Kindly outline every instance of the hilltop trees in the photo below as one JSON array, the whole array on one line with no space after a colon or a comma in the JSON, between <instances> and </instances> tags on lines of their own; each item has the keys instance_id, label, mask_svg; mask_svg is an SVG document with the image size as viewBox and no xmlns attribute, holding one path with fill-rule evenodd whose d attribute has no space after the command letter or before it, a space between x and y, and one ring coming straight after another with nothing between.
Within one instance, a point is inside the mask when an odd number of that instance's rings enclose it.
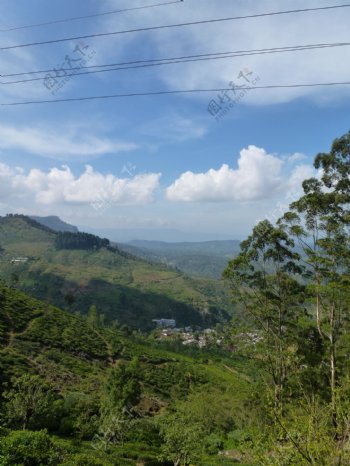
<instances>
[{"instance_id":1,"label":"hilltop trees","mask_svg":"<svg viewBox=\"0 0 350 466\"><path fill-rule=\"evenodd\" d=\"M303 313L304 288L293 275L300 274L302 270L298 262L299 256L293 249L294 243L281 228L275 227L268 221L262 221L254 229L251 236L241 244L241 253L229 263L224 275L230 282L234 295L235 301L241 304L261 333L264 345L258 346L265 350L266 364L266 369L269 373L274 387L274 406L277 411L282 410L285 386L293 361L293 333L296 326Z\"/></svg>"},{"instance_id":2,"label":"hilltop trees","mask_svg":"<svg viewBox=\"0 0 350 466\"><path fill-rule=\"evenodd\" d=\"M348 335L350 318L350 133L334 141L330 152L317 155L314 164L315 168L320 170L320 178L311 178L303 182L303 195L290 205L290 209L274 226L265 220L255 227L251 236L241 244L241 253L229 265L225 272L235 296L260 330L262 338L260 346L266 371L270 374L270 382L274 387L274 414L282 433L298 453L302 461L308 464L327 464L336 460L338 465L345 464L344 444L349 438L349 418L347 397L343 394L348 391L347 365L345 356L350 350ZM338 448L333 447L332 461L310 453L313 447L298 440L303 427L302 419L314 428L315 438L324 443L330 439L338 439ZM292 419L290 412L297 413L302 405L309 407L294 425L294 437L286 425ZM289 401L283 394L290 378ZM289 402L289 418L283 408L283 401ZM327 418L320 419L322 411ZM320 424L324 426L321 435Z\"/></svg>"},{"instance_id":3,"label":"hilltop trees","mask_svg":"<svg viewBox=\"0 0 350 466\"><path fill-rule=\"evenodd\" d=\"M55 239L55 247L58 249L69 249L92 250L98 250L102 248L106 248L110 247L110 241L91 234L78 232L79 233L63 232L58 232Z\"/></svg>"},{"instance_id":4,"label":"hilltop trees","mask_svg":"<svg viewBox=\"0 0 350 466\"><path fill-rule=\"evenodd\" d=\"M279 222L297 241L303 253L304 260L306 264L308 286L314 308L315 323L319 336L327 350L328 360L329 397L331 401L333 424L337 426L337 390L342 376L337 355L339 347L344 343L350 316L350 237L349 233L350 219L349 205L350 199L350 133L334 141L330 152L317 155L315 162L315 168L322 169L322 176L321 180L313 178L303 182L304 195L290 206L290 210Z\"/></svg>"}]
</instances>

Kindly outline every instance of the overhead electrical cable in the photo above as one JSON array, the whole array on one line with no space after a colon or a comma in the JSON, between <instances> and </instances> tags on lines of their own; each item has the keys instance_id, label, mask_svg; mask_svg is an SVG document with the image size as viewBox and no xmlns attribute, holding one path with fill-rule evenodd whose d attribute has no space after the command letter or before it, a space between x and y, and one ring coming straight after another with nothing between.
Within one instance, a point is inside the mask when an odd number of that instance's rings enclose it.
<instances>
[{"instance_id":1,"label":"overhead electrical cable","mask_svg":"<svg viewBox=\"0 0 350 466\"><path fill-rule=\"evenodd\" d=\"M293 52L311 50L350 46L350 42L335 43L311 44L273 48L257 49L241 51L225 52L212 53L169 58L146 60L140 60L132 62L124 62L112 64L88 66L87 67L64 69L59 70L53 69L1 75L2 78L7 77L13 77L38 73L46 73L55 72L53 73L65 72L62 76L57 75L55 78L61 78L117 71L151 67L184 63L208 61L212 60L234 58L245 56L263 55L267 54ZM43 76L20 80L0 82L5 85L31 82L44 80L47 76ZM98 70L84 71L84 69L90 69L98 67ZM75 70L82 72L71 72ZM129 64L133 66L123 66ZM114 65L118 67L113 68ZM102 67L107 69L100 69Z\"/></svg>"},{"instance_id":2,"label":"overhead electrical cable","mask_svg":"<svg viewBox=\"0 0 350 466\"><path fill-rule=\"evenodd\" d=\"M299 9L291 10L284 10L280 11L240 16L229 17L214 19L173 24L139 28L126 30L91 34L42 41L20 44L11 45L3 47L0 47L0 51L10 50L19 48L60 43L68 41L81 40L91 38L107 37L109 36L133 33L167 29L173 28L215 23L228 21L248 19L281 15L321 11L325 11L350 7L350 4L341 4L343 5L338 5Z\"/></svg>"},{"instance_id":3,"label":"overhead electrical cable","mask_svg":"<svg viewBox=\"0 0 350 466\"><path fill-rule=\"evenodd\" d=\"M342 86L346 86L350 85L350 81L345 81L343 82L331 82L317 83L295 84L274 85L256 86L241 86L225 88L195 89L188 89L163 91L145 92L136 92L121 94L100 95L96 96L74 97L70 98L46 100L27 101L23 101L4 103L0 103L0 107L19 106L39 104L46 104L70 102L85 101L102 100L120 98L125 98L169 95L184 94L207 93L222 92L227 91L260 90L283 89L306 88L323 87Z\"/></svg>"},{"instance_id":4,"label":"overhead electrical cable","mask_svg":"<svg viewBox=\"0 0 350 466\"><path fill-rule=\"evenodd\" d=\"M142 6L104 12L87 15L47 21L39 23L23 25L9 28L5 29L0 29L0 32L8 32L15 31L23 29L36 28L50 25L59 24L81 20L89 19L99 17L111 15L138 10L141 10L180 3L182 3L182 0L176 0L167 2L152 4Z\"/></svg>"},{"instance_id":5,"label":"overhead electrical cable","mask_svg":"<svg viewBox=\"0 0 350 466\"><path fill-rule=\"evenodd\" d=\"M177 60L181 60L207 58L214 57L214 59L221 56L227 57L236 56L246 56L246 54L262 54L278 52L285 52L303 50L349 46L350 42L336 42L334 43L325 43L307 44L268 48L219 52L206 53L174 57L162 58L152 58L154 59L127 61L114 63L95 65L76 67L71 67L68 71L82 71L96 68L123 67L127 65L148 64L165 62L169 62ZM28 71L17 73L0 74L1 77L13 77L45 73L55 72L58 70L54 68L49 68L40 70Z\"/></svg>"}]
</instances>

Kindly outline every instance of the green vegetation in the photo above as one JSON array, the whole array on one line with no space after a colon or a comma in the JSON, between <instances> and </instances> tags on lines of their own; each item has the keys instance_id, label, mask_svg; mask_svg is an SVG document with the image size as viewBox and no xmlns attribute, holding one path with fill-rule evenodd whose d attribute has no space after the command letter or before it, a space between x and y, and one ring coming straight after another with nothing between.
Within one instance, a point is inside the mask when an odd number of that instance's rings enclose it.
<instances>
[{"instance_id":1,"label":"green vegetation","mask_svg":"<svg viewBox=\"0 0 350 466\"><path fill-rule=\"evenodd\" d=\"M109 322L117 321L134 328L153 329L152 318L175 318L179 325L191 325L207 326L228 319L231 309L228 291L224 284L216 280L192 279L164 265L151 264L128 254L110 245L108 240L84 233L54 232L24 216L8 216L0 219L0 244L3 249L0 259L0 277L11 285L15 285L29 294L76 313L86 314L92 305L96 305L99 315L104 315L105 320Z\"/></svg>"},{"instance_id":2,"label":"green vegetation","mask_svg":"<svg viewBox=\"0 0 350 466\"><path fill-rule=\"evenodd\" d=\"M29 297L18 290L0 283L0 320L2 327L0 354L0 416L2 428L0 428L0 464L56 465L97 464L170 464L186 458L202 458L210 464L217 464L217 451L229 441L229 434L239 420L241 406L249 401L249 379L234 372L234 358L231 362L210 359L210 352L198 358L156 347L140 335L127 336L123 329L104 328L93 318L86 319L58 309ZM177 441L175 434L183 420L187 424L184 435Z\"/></svg>"},{"instance_id":3,"label":"green vegetation","mask_svg":"<svg viewBox=\"0 0 350 466\"><path fill-rule=\"evenodd\" d=\"M349 437L349 424L350 416L348 363L349 345L350 223L350 133L334 141L330 152L319 154L315 160L315 168L323 170L321 179L312 178L303 182L304 196L292 203L288 212L273 225L267 221L260 222L246 241L241 244L241 252L229 265L225 274L231 285L235 297L251 320L251 326L258 334L256 346L266 379L265 395L267 406L261 414L264 429L252 438L252 449L262 464L277 465L344 465L350 462Z\"/></svg>"},{"instance_id":4,"label":"green vegetation","mask_svg":"<svg viewBox=\"0 0 350 466\"><path fill-rule=\"evenodd\" d=\"M110 243L108 239L102 239L97 236L88 233L76 232L78 233L66 232L61 232L61 231L57 233L55 240L55 247L59 250L63 249L84 250L98 250L110 247Z\"/></svg>"},{"instance_id":5,"label":"green vegetation","mask_svg":"<svg viewBox=\"0 0 350 466\"><path fill-rule=\"evenodd\" d=\"M240 253L230 261L224 273L238 311L230 324L221 323L216 326L213 341L203 348L183 346L176 333L171 340L156 339L156 332L147 335L106 319L99 306L113 282L112 270L129 274L126 279L138 283L148 279L148 290L163 292L179 280L182 293L193 299L217 292L207 284L205 290L196 282L166 268L156 267L104 246L100 250L55 249L56 234L19 216L2 219L0 223L4 262L2 270L12 288L0 281L0 465L143 465L208 466L238 464L248 466L344 466L350 464L350 381L349 377L350 331L350 133L335 141L329 153L318 154L314 167L321 170L321 178L303 181L304 193L274 225L267 221L260 222L240 247ZM47 302L38 301L19 290L31 277L43 275L50 284L51 302L56 300L55 288L59 285L67 291L65 302L72 312L85 302L66 287L66 273L71 283L87 277L96 282L97 269L103 285L93 287L96 304L89 304L86 317L54 307ZM33 253L13 269L6 258L10 251L30 250L31 244ZM138 296L124 292L119 301L130 316ZM119 288L123 278L122 274L117 276ZM35 285L43 288L43 282L37 280ZM80 270L78 264L90 265Z\"/></svg>"},{"instance_id":6,"label":"green vegetation","mask_svg":"<svg viewBox=\"0 0 350 466\"><path fill-rule=\"evenodd\" d=\"M34 432L30 431L14 431L0 440L0 464L4 466L19 465L19 464L27 466L36 465L43 465L58 464L60 457L60 451L57 445L52 440L46 431L38 431Z\"/></svg>"}]
</instances>

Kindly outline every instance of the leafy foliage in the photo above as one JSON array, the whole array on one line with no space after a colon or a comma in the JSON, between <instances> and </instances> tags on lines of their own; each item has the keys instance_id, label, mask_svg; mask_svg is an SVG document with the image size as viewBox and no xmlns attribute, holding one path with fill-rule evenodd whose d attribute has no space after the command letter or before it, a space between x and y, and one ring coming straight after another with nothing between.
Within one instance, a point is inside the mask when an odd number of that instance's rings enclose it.
<instances>
[{"instance_id":1,"label":"leafy foliage","mask_svg":"<svg viewBox=\"0 0 350 466\"><path fill-rule=\"evenodd\" d=\"M350 192L350 132L339 139L335 140L329 153L318 154L315 160L315 168L322 169L322 179L311 178L303 182L304 195L290 205L290 209L274 226L265 221L255 227L251 236L241 244L241 254L230 263L225 273L237 298L260 331L261 338L258 346L266 371L269 375L266 393L272 407L266 412L269 422L264 430L262 443L255 441L259 460L265 464L309 464L313 465L348 464L346 444L349 440L349 416L347 396L344 392L348 377L342 362L348 339L344 336L349 333L350 279L350 214L349 210ZM267 445L271 445L273 437L278 442L273 455L266 452Z\"/></svg>"},{"instance_id":2,"label":"leafy foliage","mask_svg":"<svg viewBox=\"0 0 350 466\"><path fill-rule=\"evenodd\" d=\"M17 465L30 466L36 466L57 465L60 461L60 450L54 443L46 431L39 431L35 432L27 431L14 431L0 440L0 466L7 466Z\"/></svg>"},{"instance_id":3,"label":"leafy foliage","mask_svg":"<svg viewBox=\"0 0 350 466\"><path fill-rule=\"evenodd\" d=\"M48 420L54 416L55 404L54 406L55 396L51 387L38 376L23 374L22 376L11 381L12 388L4 392L3 396L6 401L6 417L12 426L17 427L22 427L23 429L47 426Z\"/></svg>"}]
</instances>

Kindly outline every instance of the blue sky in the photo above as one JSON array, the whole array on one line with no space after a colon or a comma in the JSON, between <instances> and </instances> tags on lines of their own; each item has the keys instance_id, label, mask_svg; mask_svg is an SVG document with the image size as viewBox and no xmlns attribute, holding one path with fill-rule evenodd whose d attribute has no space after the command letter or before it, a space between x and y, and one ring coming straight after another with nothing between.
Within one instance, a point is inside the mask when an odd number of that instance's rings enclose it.
<instances>
[{"instance_id":1,"label":"blue sky","mask_svg":"<svg viewBox=\"0 0 350 466\"><path fill-rule=\"evenodd\" d=\"M171 229L214 237L240 238L248 233L256 221L266 217L273 220L300 191L300 180L315 174L311 164L315 154L328 150L333 139L349 130L350 87L251 90L240 97L229 91L220 106L232 105L224 116L216 119L207 110L212 99L219 103L218 93L145 97L10 107L0 107L0 213L17 212L42 215L55 214L72 223L99 229L106 228L164 230L164 240ZM86 65L94 65L196 54L320 43L348 41L350 9L288 15L96 38L0 51L0 73L7 74L66 66L86 60ZM231 82L242 84L256 80L260 85L344 81L350 81L349 47L180 64L73 77L66 82L61 78L0 86L0 102L59 99L82 96L183 89L229 87ZM0 32L2 46L89 34L288 9L333 5L334 1L292 0L186 0L177 4L43 27ZM102 0L48 1L1 0L0 29L27 24L157 3L151 0Z\"/></svg>"}]
</instances>

